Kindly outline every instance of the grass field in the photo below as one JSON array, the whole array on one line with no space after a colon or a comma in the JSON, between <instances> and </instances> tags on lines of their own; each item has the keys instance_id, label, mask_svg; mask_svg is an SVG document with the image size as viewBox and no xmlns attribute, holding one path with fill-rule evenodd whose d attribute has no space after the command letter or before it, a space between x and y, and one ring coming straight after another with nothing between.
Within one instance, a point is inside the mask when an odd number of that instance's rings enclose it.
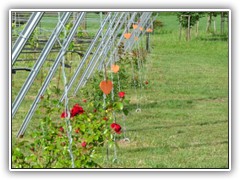
<instances>
[{"instance_id":1,"label":"grass field","mask_svg":"<svg viewBox=\"0 0 240 180\"><path fill-rule=\"evenodd\" d=\"M117 151L118 161L115 163L110 163L106 161L106 156L105 149L102 150L103 154L100 164L104 167L109 168L229 168L229 150L228 127L229 123L228 112L228 41L209 41L201 40L194 36L190 42L186 42L185 40L179 41L178 36L178 23L175 15L161 15L157 18L165 24L161 29L168 33L161 33L161 31L156 31L150 36L151 42L151 51L148 55L144 74L145 78L149 83L146 89L139 89L136 94L133 89L126 89L126 97L130 97L131 103L129 108L131 113L126 120L126 134L130 142L119 141ZM14 135L22 120L13 124ZM142 112L135 112L138 103ZM209 36L202 30L201 36ZM17 94L13 88L13 95ZM18 85L15 77L15 86ZM112 149L109 155L113 155ZM204 30L204 25L200 24Z\"/></svg>"},{"instance_id":2,"label":"grass field","mask_svg":"<svg viewBox=\"0 0 240 180\"><path fill-rule=\"evenodd\" d=\"M184 43L179 43L180 48L176 48L176 41L170 42L167 37L162 37L160 43L152 41L154 48L149 56L148 69L147 77L150 83L149 88L140 92L142 97L141 102L142 113L137 113L132 110L131 116L127 118L128 136L132 141L122 145L119 151L120 163L113 167L172 168L228 168L228 62L227 43L196 42ZM214 54L210 54L209 50L214 51L215 48L220 50ZM128 91L129 96L134 97L133 93ZM227 49L224 53L221 49ZM201 48L198 48L200 44Z\"/></svg>"},{"instance_id":3,"label":"grass field","mask_svg":"<svg viewBox=\"0 0 240 180\"><path fill-rule=\"evenodd\" d=\"M177 37L177 31L172 29L172 32L168 34L156 34L151 37L152 49L147 60L147 72L146 76L149 82L149 88L138 92L140 104L142 111L139 113L135 112L136 104L132 105L132 113L127 119L127 135L131 141L130 143L124 142L120 142L120 148L118 151L119 162L111 167L120 168L228 168L228 72L228 42L216 41L201 41L194 39L191 42L179 41ZM172 23L171 27L162 27L170 30L173 26L177 27L176 16L167 16L162 19L167 25ZM133 90L128 90L127 95L131 97L133 102L137 100Z\"/></svg>"}]
</instances>

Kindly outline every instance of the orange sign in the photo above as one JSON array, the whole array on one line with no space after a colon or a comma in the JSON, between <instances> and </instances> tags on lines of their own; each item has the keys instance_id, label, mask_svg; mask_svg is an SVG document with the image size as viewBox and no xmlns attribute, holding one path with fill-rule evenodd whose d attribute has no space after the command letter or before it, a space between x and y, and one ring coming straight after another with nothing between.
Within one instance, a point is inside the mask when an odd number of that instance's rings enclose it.
<instances>
[{"instance_id":1,"label":"orange sign","mask_svg":"<svg viewBox=\"0 0 240 180\"><path fill-rule=\"evenodd\" d=\"M131 37L131 33L125 33L124 36L127 40L128 39Z\"/></svg>"},{"instance_id":2,"label":"orange sign","mask_svg":"<svg viewBox=\"0 0 240 180\"><path fill-rule=\"evenodd\" d=\"M114 63L111 67L111 70L115 73L117 73L119 71L120 67L118 65L114 65Z\"/></svg>"},{"instance_id":3,"label":"orange sign","mask_svg":"<svg viewBox=\"0 0 240 180\"><path fill-rule=\"evenodd\" d=\"M147 28L146 31L147 32L151 33L153 30L151 28Z\"/></svg>"},{"instance_id":4,"label":"orange sign","mask_svg":"<svg viewBox=\"0 0 240 180\"><path fill-rule=\"evenodd\" d=\"M138 25L137 24L133 24L133 29L137 29Z\"/></svg>"},{"instance_id":5,"label":"orange sign","mask_svg":"<svg viewBox=\"0 0 240 180\"><path fill-rule=\"evenodd\" d=\"M111 91L113 87L113 85L112 81L108 80L106 81L101 81L99 86L101 90L102 90L104 94L108 95Z\"/></svg>"}]
</instances>

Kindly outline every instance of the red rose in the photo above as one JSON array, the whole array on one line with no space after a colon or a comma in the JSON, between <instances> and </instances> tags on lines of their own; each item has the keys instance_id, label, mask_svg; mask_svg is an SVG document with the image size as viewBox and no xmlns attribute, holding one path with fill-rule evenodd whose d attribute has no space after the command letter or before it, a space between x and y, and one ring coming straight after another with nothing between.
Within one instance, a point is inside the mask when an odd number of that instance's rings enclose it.
<instances>
[{"instance_id":1,"label":"red rose","mask_svg":"<svg viewBox=\"0 0 240 180\"><path fill-rule=\"evenodd\" d=\"M67 113L68 112L62 112L61 117L62 118L66 118L68 116Z\"/></svg>"},{"instance_id":2,"label":"red rose","mask_svg":"<svg viewBox=\"0 0 240 180\"><path fill-rule=\"evenodd\" d=\"M59 129L60 132L64 133L64 129L65 128L61 127Z\"/></svg>"},{"instance_id":3,"label":"red rose","mask_svg":"<svg viewBox=\"0 0 240 180\"><path fill-rule=\"evenodd\" d=\"M79 114L85 113L84 112L84 111L82 107L80 106L78 105L80 104L75 104L71 110L70 114L71 112L71 116L69 117L73 117Z\"/></svg>"},{"instance_id":4,"label":"red rose","mask_svg":"<svg viewBox=\"0 0 240 180\"><path fill-rule=\"evenodd\" d=\"M124 98L125 96L125 92L119 92L118 95L120 98Z\"/></svg>"},{"instance_id":5,"label":"red rose","mask_svg":"<svg viewBox=\"0 0 240 180\"><path fill-rule=\"evenodd\" d=\"M84 140L81 144L81 146L85 148L87 144Z\"/></svg>"},{"instance_id":6,"label":"red rose","mask_svg":"<svg viewBox=\"0 0 240 180\"><path fill-rule=\"evenodd\" d=\"M79 133L79 128L77 129L75 129L75 133Z\"/></svg>"},{"instance_id":7,"label":"red rose","mask_svg":"<svg viewBox=\"0 0 240 180\"><path fill-rule=\"evenodd\" d=\"M112 123L111 126L111 127L117 134L121 134L121 126L120 125L116 123Z\"/></svg>"},{"instance_id":8,"label":"red rose","mask_svg":"<svg viewBox=\"0 0 240 180\"><path fill-rule=\"evenodd\" d=\"M109 119L106 117L104 117L103 120L107 121Z\"/></svg>"}]
</instances>

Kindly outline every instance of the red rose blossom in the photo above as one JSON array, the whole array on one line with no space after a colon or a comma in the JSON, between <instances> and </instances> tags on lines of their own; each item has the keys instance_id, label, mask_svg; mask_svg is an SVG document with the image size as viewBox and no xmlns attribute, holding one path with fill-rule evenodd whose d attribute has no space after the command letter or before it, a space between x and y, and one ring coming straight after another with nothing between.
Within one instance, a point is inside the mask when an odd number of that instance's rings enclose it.
<instances>
[{"instance_id":1,"label":"red rose blossom","mask_svg":"<svg viewBox=\"0 0 240 180\"><path fill-rule=\"evenodd\" d=\"M109 119L107 117L103 117L103 120L107 121Z\"/></svg>"},{"instance_id":2,"label":"red rose blossom","mask_svg":"<svg viewBox=\"0 0 240 180\"><path fill-rule=\"evenodd\" d=\"M79 133L80 132L79 128L77 129L75 129L75 133Z\"/></svg>"},{"instance_id":3,"label":"red rose blossom","mask_svg":"<svg viewBox=\"0 0 240 180\"><path fill-rule=\"evenodd\" d=\"M125 96L125 92L119 92L118 95L120 98L124 98Z\"/></svg>"},{"instance_id":4,"label":"red rose blossom","mask_svg":"<svg viewBox=\"0 0 240 180\"><path fill-rule=\"evenodd\" d=\"M71 110L71 112L70 110L71 116L69 117L73 117L79 114L85 113L84 112L84 111L82 107L80 106L78 105L80 104L75 104Z\"/></svg>"},{"instance_id":5,"label":"red rose blossom","mask_svg":"<svg viewBox=\"0 0 240 180\"><path fill-rule=\"evenodd\" d=\"M59 131L63 133L64 132L64 128L62 126L61 128L60 126Z\"/></svg>"},{"instance_id":6,"label":"red rose blossom","mask_svg":"<svg viewBox=\"0 0 240 180\"><path fill-rule=\"evenodd\" d=\"M84 140L81 144L82 147L86 147L87 144Z\"/></svg>"},{"instance_id":7,"label":"red rose blossom","mask_svg":"<svg viewBox=\"0 0 240 180\"><path fill-rule=\"evenodd\" d=\"M120 125L116 123L113 123L110 125L113 130L118 134L121 134L121 126Z\"/></svg>"},{"instance_id":8,"label":"red rose blossom","mask_svg":"<svg viewBox=\"0 0 240 180\"><path fill-rule=\"evenodd\" d=\"M61 117L62 118L66 118L68 116L67 113L68 112L62 112Z\"/></svg>"}]
</instances>

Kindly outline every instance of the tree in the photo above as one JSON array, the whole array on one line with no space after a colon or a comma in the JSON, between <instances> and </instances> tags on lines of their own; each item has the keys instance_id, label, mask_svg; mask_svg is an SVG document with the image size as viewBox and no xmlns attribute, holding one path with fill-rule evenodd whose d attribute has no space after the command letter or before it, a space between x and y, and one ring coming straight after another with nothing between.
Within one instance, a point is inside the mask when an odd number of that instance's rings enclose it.
<instances>
[{"instance_id":1,"label":"tree","mask_svg":"<svg viewBox=\"0 0 240 180\"><path fill-rule=\"evenodd\" d=\"M213 20L214 26L214 33L216 33L216 18L218 14L218 12L207 12L207 23L206 32L210 32L211 30L211 26Z\"/></svg>"},{"instance_id":2,"label":"tree","mask_svg":"<svg viewBox=\"0 0 240 180\"><path fill-rule=\"evenodd\" d=\"M221 16L221 24L220 33L221 35L224 34L224 30L225 18L228 18L228 12L220 12Z\"/></svg>"},{"instance_id":3,"label":"tree","mask_svg":"<svg viewBox=\"0 0 240 180\"><path fill-rule=\"evenodd\" d=\"M196 36L198 36L199 30L199 22L200 18L201 18L205 16L205 12L198 12L195 14L196 18Z\"/></svg>"},{"instance_id":4,"label":"tree","mask_svg":"<svg viewBox=\"0 0 240 180\"><path fill-rule=\"evenodd\" d=\"M180 24L180 33L179 37L181 40L181 32L183 27L186 31L186 38L187 42L189 39L190 41L191 29L199 20L202 15L200 11L200 13L198 12L178 12L177 14L178 20ZM198 33L198 30L197 31Z\"/></svg>"}]
</instances>

